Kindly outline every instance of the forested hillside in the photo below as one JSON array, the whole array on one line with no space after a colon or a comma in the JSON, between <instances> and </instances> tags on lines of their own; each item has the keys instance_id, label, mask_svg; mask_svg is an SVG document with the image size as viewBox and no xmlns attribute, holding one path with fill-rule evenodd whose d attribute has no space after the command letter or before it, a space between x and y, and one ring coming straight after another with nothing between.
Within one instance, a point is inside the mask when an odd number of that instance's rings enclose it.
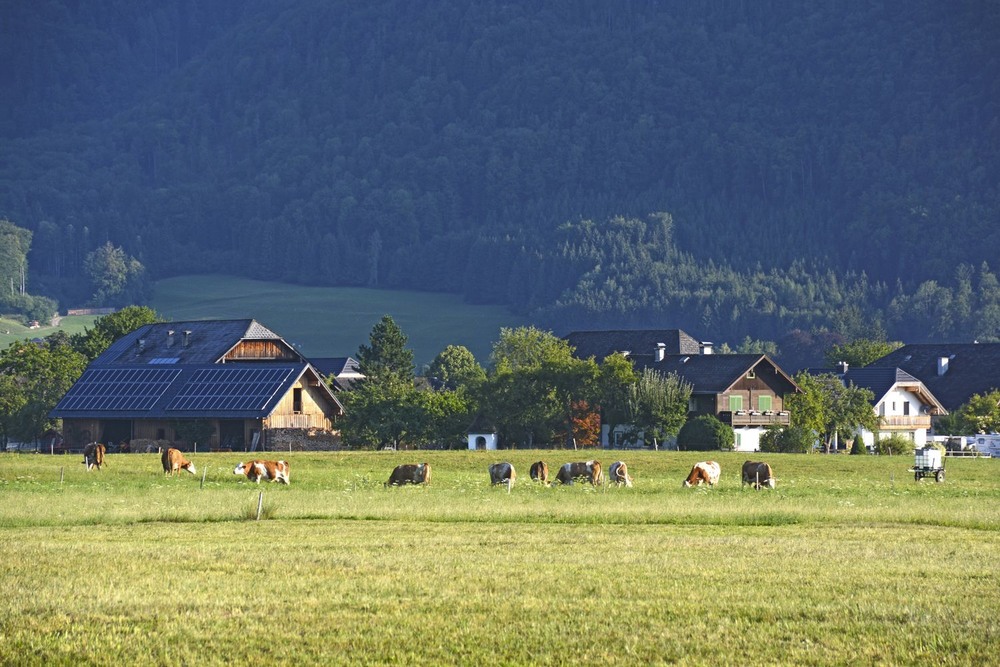
<instances>
[{"instance_id":1,"label":"forested hillside","mask_svg":"<svg viewBox=\"0 0 1000 667\"><path fill-rule=\"evenodd\" d=\"M5 2L0 7L0 217L33 231L28 288L74 306L90 298L78 279L86 255L108 241L143 263L150 277L216 272L310 284L361 285L458 292L476 303L502 303L552 329L631 325L679 326L718 340L779 339L795 330L906 339L997 339L1000 334L1000 287L993 272L1000 260L1000 4L986 0L793 3L769 0L509 2L446 0L423 2L117 0Z\"/></svg>"}]
</instances>

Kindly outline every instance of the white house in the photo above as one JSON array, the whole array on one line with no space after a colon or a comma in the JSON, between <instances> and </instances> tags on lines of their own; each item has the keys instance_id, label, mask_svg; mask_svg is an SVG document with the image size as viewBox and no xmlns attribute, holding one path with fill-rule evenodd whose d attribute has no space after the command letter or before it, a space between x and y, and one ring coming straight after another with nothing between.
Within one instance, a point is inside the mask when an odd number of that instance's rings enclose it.
<instances>
[{"instance_id":1,"label":"white house","mask_svg":"<svg viewBox=\"0 0 1000 667\"><path fill-rule=\"evenodd\" d=\"M877 439L882 439L894 435L901 435L913 441L917 448L927 444L932 416L948 414L946 410L930 390L919 380L901 369L888 367L868 367L857 369L847 369L845 364L838 370L845 384L851 384L871 390L875 396L873 408L879 417L880 426L877 434L864 430L860 434L866 446L871 447Z\"/></svg>"}]
</instances>

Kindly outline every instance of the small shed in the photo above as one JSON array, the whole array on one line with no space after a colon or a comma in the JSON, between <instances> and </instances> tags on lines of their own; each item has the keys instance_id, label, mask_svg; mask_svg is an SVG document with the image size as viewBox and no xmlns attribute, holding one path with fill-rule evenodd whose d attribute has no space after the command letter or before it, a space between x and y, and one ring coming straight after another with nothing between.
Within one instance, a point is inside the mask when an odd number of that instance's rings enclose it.
<instances>
[{"instance_id":1,"label":"small shed","mask_svg":"<svg viewBox=\"0 0 1000 667\"><path fill-rule=\"evenodd\" d=\"M498 438L495 426L487 422L479 414L470 426L468 432L468 450L496 450L498 447Z\"/></svg>"}]
</instances>

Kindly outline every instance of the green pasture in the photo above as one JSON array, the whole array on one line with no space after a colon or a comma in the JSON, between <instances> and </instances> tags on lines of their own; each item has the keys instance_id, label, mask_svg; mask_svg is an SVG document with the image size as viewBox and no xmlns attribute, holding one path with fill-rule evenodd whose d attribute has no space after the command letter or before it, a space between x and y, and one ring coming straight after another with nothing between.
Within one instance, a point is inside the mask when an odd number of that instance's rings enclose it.
<instances>
[{"instance_id":1,"label":"green pasture","mask_svg":"<svg viewBox=\"0 0 1000 667\"><path fill-rule=\"evenodd\" d=\"M359 345L368 344L372 327L384 314L389 314L405 333L418 365L429 363L446 345L463 345L475 354L480 363L485 364L502 327L521 326L524 322L500 306L474 306L463 303L460 296L449 294L357 288L310 287L215 275L180 277L157 281L150 306L170 320L254 318L300 348L308 357L356 356Z\"/></svg>"},{"instance_id":2,"label":"green pasture","mask_svg":"<svg viewBox=\"0 0 1000 667\"><path fill-rule=\"evenodd\" d=\"M11 343L26 339L43 338L59 331L63 331L70 335L83 332L85 328L93 326L96 316L66 316L58 318L56 326L49 322L43 322L39 328L31 329L15 319L0 316L0 349L6 349Z\"/></svg>"},{"instance_id":3,"label":"green pasture","mask_svg":"<svg viewBox=\"0 0 1000 667\"><path fill-rule=\"evenodd\" d=\"M635 476L635 488L543 487L526 479L529 463L543 457L551 466L595 456L594 452L515 451L511 452L351 452L270 454L290 461L292 485L252 484L232 474L240 453L190 454L198 473L164 477L156 454L110 455L104 470L86 472L77 455L0 454L0 664L754 664L990 664L1000 644L1000 578L994 565L1000 549L1000 461L948 458L946 483L913 480L910 458L783 455L770 456L779 488L755 492L738 481L743 454L713 454L724 470L716 488L684 489L681 483L698 453L632 452L622 454ZM433 481L426 487L384 488L383 483L398 462L430 462ZM520 474L512 488L489 486L485 467L498 460L512 460ZM616 452L596 452L607 467ZM255 520L262 492L262 521Z\"/></svg>"}]
</instances>

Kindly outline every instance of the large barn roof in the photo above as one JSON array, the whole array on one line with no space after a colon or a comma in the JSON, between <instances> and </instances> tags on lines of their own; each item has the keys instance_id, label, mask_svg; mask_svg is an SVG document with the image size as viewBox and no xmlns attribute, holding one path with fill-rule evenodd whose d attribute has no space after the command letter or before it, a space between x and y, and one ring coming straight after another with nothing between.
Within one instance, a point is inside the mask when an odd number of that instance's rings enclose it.
<instances>
[{"instance_id":1,"label":"large barn roof","mask_svg":"<svg viewBox=\"0 0 1000 667\"><path fill-rule=\"evenodd\" d=\"M220 418L228 419L261 418L268 416L287 392L303 375L325 387L315 370L306 362L291 364L240 363L234 363L190 366L148 365L89 367L50 414L58 418L152 418L185 419ZM329 397L335 405L341 405L331 393Z\"/></svg>"}]
</instances>

